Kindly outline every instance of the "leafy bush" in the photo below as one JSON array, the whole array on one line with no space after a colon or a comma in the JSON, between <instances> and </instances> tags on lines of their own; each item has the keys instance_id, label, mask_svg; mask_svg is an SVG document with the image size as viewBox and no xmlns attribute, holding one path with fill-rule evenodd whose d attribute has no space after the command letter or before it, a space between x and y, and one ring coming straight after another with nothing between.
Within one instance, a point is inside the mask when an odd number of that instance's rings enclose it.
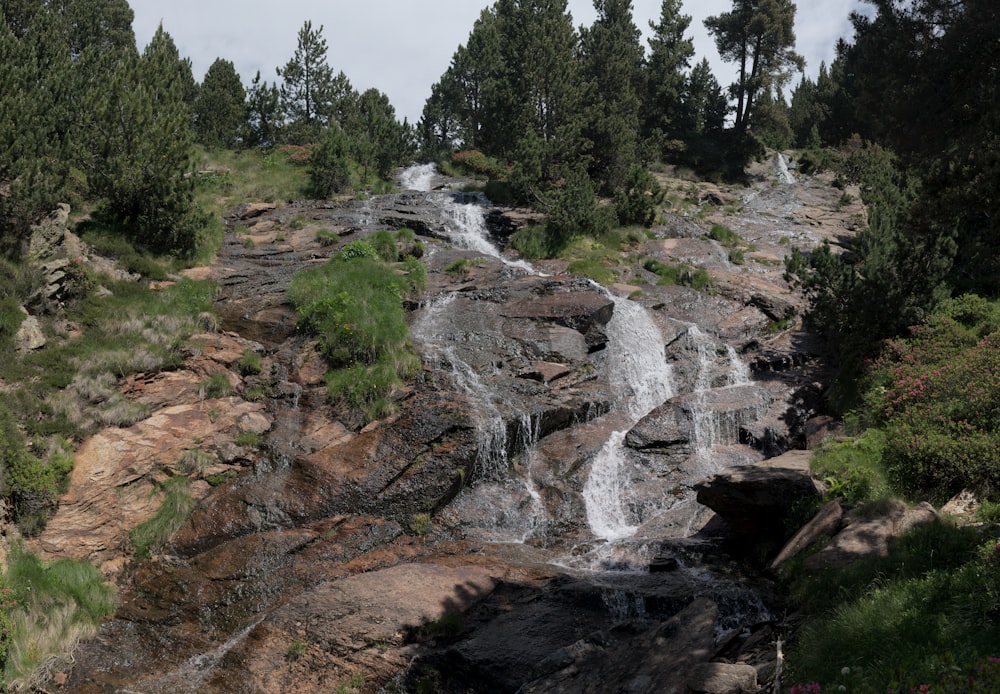
<instances>
[{"instance_id":1,"label":"leafy bush","mask_svg":"<svg viewBox=\"0 0 1000 694\"><path fill-rule=\"evenodd\" d=\"M54 504L73 465L72 458L58 450L46 460L39 459L27 448L24 437L19 429L12 413L4 406L0 404L0 473L4 494L10 498L14 514L24 533L29 535L44 528L46 514Z\"/></svg>"},{"instance_id":2,"label":"leafy bush","mask_svg":"<svg viewBox=\"0 0 1000 694\"><path fill-rule=\"evenodd\" d=\"M984 491L1000 491L1000 332L992 332L980 338L981 327L965 325L943 313L912 329L910 338L889 341L872 368L866 403L878 420L883 422L888 435L884 456L886 470L894 484L903 491L929 493L936 498L944 498L969 485ZM982 315L982 311L969 311L972 301L966 300L958 304L950 304L948 309L975 322L971 315Z\"/></svg>"}]
</instances>

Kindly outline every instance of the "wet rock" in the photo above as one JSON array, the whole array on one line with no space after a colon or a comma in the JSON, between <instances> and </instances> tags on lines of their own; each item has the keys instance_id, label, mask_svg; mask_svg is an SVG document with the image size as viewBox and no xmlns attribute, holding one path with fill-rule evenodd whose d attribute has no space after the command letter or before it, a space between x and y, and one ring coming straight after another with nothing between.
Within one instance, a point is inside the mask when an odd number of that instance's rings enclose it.
<instances>
[{"instance_id":1,"label":"wet rock","mask_svg":"<svg viewBox=\"0 0 1000 694\"><path fill-rule=\"evenodd\" d=\"M741 442L741 428L755 421L766 411L772 400L770 393L765 389L755 385L740 385L687 394L670 400L641 419L626 435L626 445L636 450L652 450L665 453L688 454L696 445L705 448L718 445L727 445Z\"/></svg>"}]
</instances>

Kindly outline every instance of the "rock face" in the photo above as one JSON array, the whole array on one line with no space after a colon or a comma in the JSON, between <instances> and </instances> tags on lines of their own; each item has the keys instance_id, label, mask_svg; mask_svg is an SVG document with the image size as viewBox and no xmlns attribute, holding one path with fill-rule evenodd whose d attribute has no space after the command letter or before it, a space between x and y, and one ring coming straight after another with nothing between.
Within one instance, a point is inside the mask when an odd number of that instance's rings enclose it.
<instances>
[{"instance_id":1,"label":"rock face","mask_svg":"<svg viewBox=\"0 0 1000 694\"><path fill-rule=\"evenodd\" d=\"M725 520L732 530L741 535L755 537L780 534L786 516L795 503L804 498L817 497L819 493L813 480L808 474L794 468L774 466L756 466L750 465L731 468L695 485L698 503L709 507Z\"/></svg>"},{"instance_id":2,"label":"rock face","mask_svg":"<svg viewBox=\"0 0 1000 694\"><path fill-rule=\"evenodd\" d=\"M757 246L747 267L736 267L695 218L672 215L636 251L664 263L697 262L712 272L717 292L663 285L640 265L620 269L619 286L643 307L653 326L648 356L671 374L670 384L642 418L628 406L647 379L621 367L632 356L620 348L619 299L593 282L568 275L563 261L541 261L536 272L490 252L525 217L500 211L486 215L486 234L470 242L467 226L482 211L480 196L408 192L366 200L242 206L226 217L231 231L214 266L189 272L219 282L223 335L198 336L202 349L175 372L131 379L122 392L150 408L151 417L131 427L103 432L82 444L71 486L58 513L33 546L47 557L89 558L120 580L121 607L96 640L83 645L66 686L74 691L214 692L243 691L329 692L364 678L363 690L544 692L733 691L753 687L757 677L736 662L740 646L720 652L715 637L772 619L760 594L725 575L710 575L697 563L715 546L683 544L712 515L692 502L694 481L736 463L753 493L736 499L734 477L705 486L739 528L770 527L790 496L814 492L800 472L758 470L750 464L798 441L820 390L809 334L781 323L799 303L780 276L781 237L819 242L808 222L790 220L788 211L811 189L774 191L762 180L740 235ZM404 227L425 238L429 285L423 297L408 302L411 342L424 364L418 377L392 394L394 414L364 426L356 414L328 404L323 386L324 365L308 336L299 335L284 293L295 272L323 261L339 246L379 229ZM196 509L149 562L133 561L129 531L158 512L165 478L188 475ZM618 536L595 532L590 513L610 498L625 532ZM233 395L206 399L199 386L211 374L225 375ZM261 356L261 374L243 374L237 362L247 348ZM593 489L599 462L611 461L607 492ZM670 551L653 574L644 570L667 540ZM448 272L454 261L467 261L468 273ZM785 490L766 497L776 479ZM718 211L712 221L736 224Z\"/></svg>"}]
</instances>

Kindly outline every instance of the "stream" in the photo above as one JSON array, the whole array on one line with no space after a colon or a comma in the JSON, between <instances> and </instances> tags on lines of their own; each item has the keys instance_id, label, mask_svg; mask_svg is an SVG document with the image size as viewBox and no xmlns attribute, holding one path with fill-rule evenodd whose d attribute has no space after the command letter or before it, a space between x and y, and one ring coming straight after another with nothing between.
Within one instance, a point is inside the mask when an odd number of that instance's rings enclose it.
<instances>
[{"instance_id":1,"label":"stream","mask_svg":"<svg viewBox=\"0 0 1000 694\"><path fill-rule=\"evenodd\" d=\"M367 690L417 691L427 677L443 678L440 691L559 691L548 677L581 677L604 658L623 665L650 650L643 640L683 610L699 608L714 647L773 619L766 599L720 559L710 511L694 502L693 484L725 467L764 459L763 441L777 448L799 385L770 374L760 381L745 359L767 324L742 297L715 296L637 276L611 289L566 273L550 261L541 270L505 250L504 230L490 224L496 212L483 195L451 191L451 181L426 164L400 173L398 193L355 201L294 204L250 221L233 217L231 227L247 225L255 246L230 235L220 257L224 329L266 356L264 372L239 385L264 387L263 409L271 423L258 450L232 458L240 472L210 490L163 554L130 576L119 612L80 653L72 684L82 692L330 691L361 672ZM321 369L309 338L296 332L283 292L294 272L334 252L316 242L316 229L335 229L342 244L381 229L411 228L427 240L428 290L408 307L411 340L424 366L415 381L396 394L396 413L363 427L325 403ZM651 258L677 247L679 233L666 229L646 244ZM457 632L446 637L427 629L457 610L465 616ZM730 328L723 320L735 314L743 322ZM291 643L301 643L302 655L289 656ZM608 663L598 677L615 677Z\"/></svg>"}]
</instances>

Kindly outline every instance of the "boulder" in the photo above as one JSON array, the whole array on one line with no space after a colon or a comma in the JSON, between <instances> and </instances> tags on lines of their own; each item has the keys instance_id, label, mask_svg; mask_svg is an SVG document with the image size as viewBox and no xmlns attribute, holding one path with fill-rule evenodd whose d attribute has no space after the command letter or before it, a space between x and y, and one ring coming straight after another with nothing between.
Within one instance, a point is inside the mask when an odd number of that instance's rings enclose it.
<instances>
[{"instance_id":1,"label":"boulder","mask_svg":"<svg viewBox=\"0 0 1000 694\"><path fill-rule=\"evenodd\" d=\"M863 508L848 517L847 526L834 537L831 542L803 562L803 567L810 571L819 571L834 568L842 568L860 559L887 556L893 540L914 527L931 523L937 519L937 512L926 501L908 509L902 501L892 501L876 516L868 517L863 513L871 513Z\"/></svg>"},{"instance_id":2,"label":"boulder","mask_svg":"<svg viewBox=\"0 0 1000 694\"><path fill-rule=\"evenodd\" d=\"M26 315L21 324L14 338L14 342L15 348L18 352L23 353L35 350L45 346L47 340L42 330L40 322L35 316Z\"/></svg>"},{"instance_id":3,"label":"boulder","mask_svg":"<svg viewBox=\"0 0 1000 694\"><path fill-rule=\"evenodd\" d=\"M744 536L762 536L782 533L785 516L800 499L819 496L819 492L811 477L798 469L750 465L731 468L693 485L698 503L709 507L725 520L736 534Z\"/></svg>"},{"instance_id":4,"label":"boulder","mask_svg":"<svg viewBox=\"0 0 1000 694\"><path fill-rule=\"evenodd\" d=\"M758 691L757 672L755 668L746 663L732 663L713 662L702 664L695 668L694 673L688 678L688 689L693 694L751 694Z\"/></svg>"},{"instance_id":5,"label":"boulder","mask_svg":"<svg viewBox=\"0 0 1000 694\"><path fill-rule=\"evenodd\" d=\"M831 501L824 505L806 525L799 529L793 537L789 540L771 563L769 568L774 569L823 538L833 536L840 527L843 516L843 512L839 498Z\"/></svg>"}]
</instances>

